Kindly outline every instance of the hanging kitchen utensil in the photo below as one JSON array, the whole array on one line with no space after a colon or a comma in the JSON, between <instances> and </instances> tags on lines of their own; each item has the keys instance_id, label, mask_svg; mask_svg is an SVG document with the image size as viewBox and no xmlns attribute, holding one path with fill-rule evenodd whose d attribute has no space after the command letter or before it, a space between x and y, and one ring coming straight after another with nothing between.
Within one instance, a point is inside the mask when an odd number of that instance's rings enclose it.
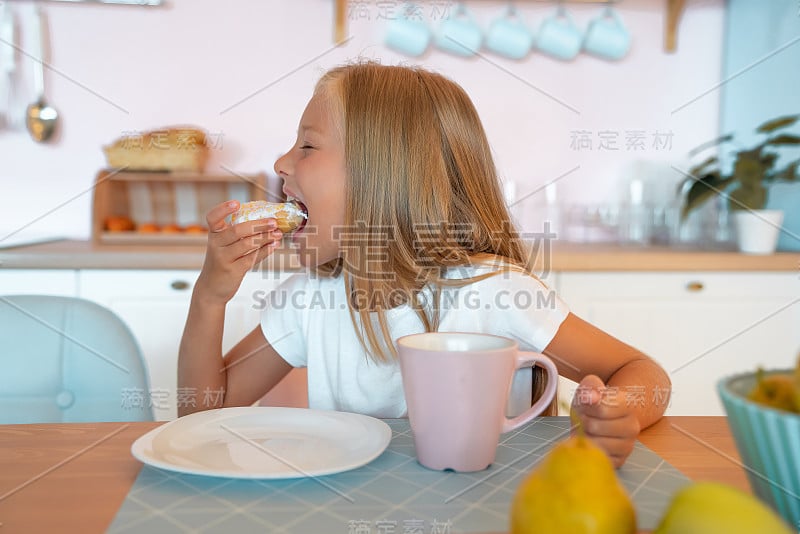
<instances>
[{"instance_id":1,"label":"hanging kitchen utensil","mask_svg":"<svg viewBox=\"0 0 800 534\"><path fill-rule=\"evenodd\" d=\"M48 105L45 98L44 73L44 66L47 60L46 54L47 44L47 23L41 8L37 7L32 22L31 33L33 37L31 54L34 58L34 87L37 97L36 101L26 109L26 124L31 137L38 142L46 142L51 138L57 126L58 114L55 108Z\"/></svg>"},{"instance_id":2,"label":"hanging kitchen utensil","mask_svg":"<svg viewBox=\"0 0 800 534\"><path fill-rule=\"evenodd\" d=\"M14 73L16 69L16 35L14 14L10 5L6 2L0 6L0 98L4 99L0 103L0 128L14 128L16 123L14 101Z\"/></svg>"}]
</instances>

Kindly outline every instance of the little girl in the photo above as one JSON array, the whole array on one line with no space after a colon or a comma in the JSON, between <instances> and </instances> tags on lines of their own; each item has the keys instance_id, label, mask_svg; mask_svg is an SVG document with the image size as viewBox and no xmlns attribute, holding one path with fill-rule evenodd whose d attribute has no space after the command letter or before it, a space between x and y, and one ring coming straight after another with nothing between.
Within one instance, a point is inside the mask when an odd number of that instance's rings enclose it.
<instances>
[{"instance_id":1,"label":"little girl","mask_svg":"<svg viewBox=\"0 0 800 534\"><path fill-rule=\"evenodd\" d=\"M261 323L223 357L221 347L225 306L238 290L245 273L271 253L283 237L272 219L231 225L224 220L240 206L234 201L217 205L207 215L210 232L205 262L194 290L179 355L179 387L225 391L218 404L181 408L181 416L200 409L252 405L295 367L308 367L309 407L364 413L378 417L404 417L406 410L394 341L400 336L423 331L461 331L490 333L516 339L521 349L543 352L555 361L561 375L581 383L573 403L586 431L619 466L627 459L640 430L660 419L666 407L663 393L671 388L667 375L652 359L573 315L559 299L536 297L548 289L534 276L519 235L511 225L484 130L471 100L457 84L429 70L365 62L332 69L321 78L302 116L295 145L274 164L284 183L284 194L303 202L308 214L307 224L292 236L305 271L284 281L263 313ZM644 393L633 401L625 395L626 387ZM543 387L541 375L535 373L534 397Z\"/></svg>"}]
</instances>

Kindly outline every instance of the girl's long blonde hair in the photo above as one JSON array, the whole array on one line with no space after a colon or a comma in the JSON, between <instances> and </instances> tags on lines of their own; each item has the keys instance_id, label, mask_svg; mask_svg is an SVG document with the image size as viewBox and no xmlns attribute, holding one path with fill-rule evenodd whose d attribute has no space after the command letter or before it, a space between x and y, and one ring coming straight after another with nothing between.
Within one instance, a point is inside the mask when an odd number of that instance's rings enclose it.
<instances>
[{"instance_id":1,"label":"girl's long blonde hair","mask_svg":"<svg viewBox=\"0 0 800 534\"><path fill-rule=\"evenodd\" d=\"M362 345L375 361L386 361L396 356L385 311L406 303L415 309L427 332L439 329L439 292L444 285L465 285L479 279L447 280L442 277L446 268L497 259L498 269L513 267L533 275L524 247L508 213L484 129L470 98L460 86L437 73L415 67L387 66L372 62L361 62L331 69L318 81L316 93L326 97L333 110L344 144L347 178L345 226L340 233L341 258L317 268L323 273L343 275L350 302L350 314ZM426 286L433 289L435 298L426 306L418 305L421 290ZM535 389L543 389L546 378L544 373L535 373Z\"/></svg>"}]
</instances>

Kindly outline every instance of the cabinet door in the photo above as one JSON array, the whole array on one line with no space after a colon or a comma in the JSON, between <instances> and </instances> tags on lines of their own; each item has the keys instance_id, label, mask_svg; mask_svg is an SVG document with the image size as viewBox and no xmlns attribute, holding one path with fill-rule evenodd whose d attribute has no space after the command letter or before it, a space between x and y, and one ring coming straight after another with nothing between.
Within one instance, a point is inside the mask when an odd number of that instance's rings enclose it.
<instances>
[{"instance_id":1,"label":"cabinet door","mask_svg":"<svg viewBox=\"0 0 800 534\"><path fill-rule=\"evenodd\" d=\"M723 415L724 411L717 395L716 384L721 378L738 372L753 371L759 366L770 368L786 368L793 365L800 346L800 278L794 273L562 273L559 279L561 296L575 313L604 330L650 355L664 367L672 379L672 396L667 415ZM648 392L648 401L654 400L652 393Z\"/></svg>"},{"instance_id":2,"label":"cabinet door","mask_svg":"<svg viewBox=\"0 0 800 534\"><path fill-rule=\"evenodd\" d=\"M77 271L66 269L61 270L39 269L0 269L0 295L14 295L27 294L69 296L77 296L78 292Z\"/></svg>"},{"instance_id":3,"label":"cabinet door","mask_svg":"<svg viewBox=\"0 0 800 534\"><path fill-rule=\"evenodd\" d=\"M178 350L188 312L192 289L199 272L192 271L89 270L80 272L80 287L82 296L111 308L125 321L136 337L145 356L150 376L150 394L157 420L174 419L177 415L177 362ZM227 351L243 336L258 324L260 313L257 298L261 291L269 291L290 274L284 273L280 274L253 272L247 274L238 293L228 305L223 337L223 351Z\"/></svg>"}]
</instances>

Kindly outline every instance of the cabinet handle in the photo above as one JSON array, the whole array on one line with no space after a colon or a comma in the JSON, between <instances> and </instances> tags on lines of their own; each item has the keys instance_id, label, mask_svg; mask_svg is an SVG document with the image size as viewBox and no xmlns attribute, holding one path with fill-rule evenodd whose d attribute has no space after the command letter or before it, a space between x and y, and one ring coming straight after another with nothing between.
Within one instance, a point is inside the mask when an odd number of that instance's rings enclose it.
<instances>
[{"instance_id":1,"label":"cabinet handle","mask_svg":"<svg viewBox=\"0 0 800 534\"><path fill-rule=\"evenodd\" d=\"M686 288L688 291L693 292L698 292L703 290L705 285L701 282L697 281L692 281L688 283L687 282Z\"/></svg>"},{"instance_id":2,"label":"cabinet handle","mask_svg":"<svg viewBox=\"0 0 800 534\"><path fill-rule=\"evenodd\" d=\"M173 289L176 290L185 290L189 288L190 286L189 282L188 282L181 280L175 280L170 284Z\"/></svg>"}]
</instances>

